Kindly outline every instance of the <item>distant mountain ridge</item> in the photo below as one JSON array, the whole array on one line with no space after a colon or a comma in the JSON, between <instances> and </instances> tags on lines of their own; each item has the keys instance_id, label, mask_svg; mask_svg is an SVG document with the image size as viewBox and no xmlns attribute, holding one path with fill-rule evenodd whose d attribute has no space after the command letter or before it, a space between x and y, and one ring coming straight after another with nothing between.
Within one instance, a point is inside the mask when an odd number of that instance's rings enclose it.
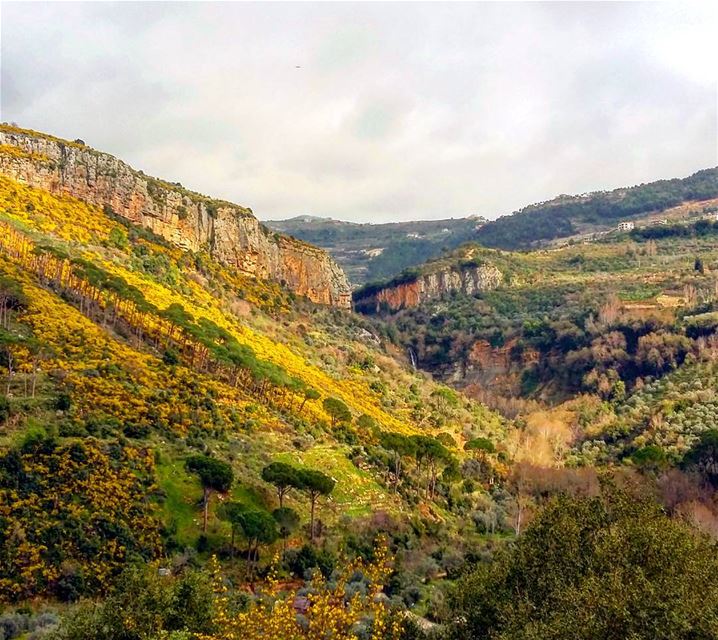
<instances>
[{"instance_id":1,"label":"distant mountain ridge","mask_svg":"<svg viewBox=\"0 0 718 640\"><path fill-rule=\"evenodd\" d=\"M370 281L384 279L454 248L475 238L477 229L487 221L480 216L424 221L399 222L378 224L349 222L308 215L301 215L285 220L264 222L268 227L323 248L329 252L343 268L352 284L360 285Z\"/></svg>"},{"instance_id":2,"label":"distant mountain ridge","mask_svg":"<svg viewBox=\"0 0 718 640\"><path fill-rule=\"evenodd\" d=\"M476 240L485 246L506 249L524 249L539 246L543 242L563 237L568 237L593 227L615 226L620 220L662 211L686 202L705 200L718 197L718 166L699 171L685 178L662 180L630 187L619 188L611 191L599 191L577 196L561 195L551 200L528 206L510 215L501 217L483 226L477 233Z\"/></svg>"},{"instance_id":3,"label":"distant mountain ridge","mask_svg":"<svg viewBox=\"0 0 718 640\"><path fill-rule=\"evenodd\" d=\"M681 204L718 198L718 167L701 170L687 177L659 181L607 191L598 191L574 196L562 195L547 201L530 205L520 210L492 221L476 216L440 220L377 224L359 224L306 215L299 216L286 220L265 222L270 227L326 249L344 269L353 285L358 285L389 279L407 269L424 263L469 242L476 242L487 247L512 250L535 248L556 240L586 233L614 228L622 219L634 219L658 213Z\"/></svg>"}]
</instances>

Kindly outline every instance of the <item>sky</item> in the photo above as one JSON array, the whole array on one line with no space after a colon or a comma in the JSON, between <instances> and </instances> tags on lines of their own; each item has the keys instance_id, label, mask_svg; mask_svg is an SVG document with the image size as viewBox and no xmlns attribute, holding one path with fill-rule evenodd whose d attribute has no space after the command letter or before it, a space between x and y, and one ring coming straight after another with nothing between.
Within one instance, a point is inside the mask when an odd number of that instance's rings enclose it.
<instances>
[{"instance_id":1,"label":"sky","mask_svg":"<svg viewBox=\"0 0 718 640\"><path fill-rule=\"evenodd\" d=\"M71 139L79 138L153 175L251 207L261 220L309 214L359 222L382 222L482 215L492 218L563 193L580 193L687 175L718 163L718 3L291 3L186 2L58 3L1 3L0 120Z\"/></svg>"}]
</instances>

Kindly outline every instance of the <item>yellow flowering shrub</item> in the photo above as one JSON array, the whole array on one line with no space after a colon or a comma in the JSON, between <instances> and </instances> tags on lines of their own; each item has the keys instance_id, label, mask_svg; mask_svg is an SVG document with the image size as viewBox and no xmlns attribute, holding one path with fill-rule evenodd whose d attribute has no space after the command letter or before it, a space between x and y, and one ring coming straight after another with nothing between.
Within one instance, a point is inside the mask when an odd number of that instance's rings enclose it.
<instances>
[{"instance_id":1,"label":"yellow flowering shrub","mask_svg":"<svg viewBox=\"0 0 718 640\"><path fill-rule=\"evenodd\" d=\"M320 576L312 580L307 596L300 597L296 589L285 590L275 574L271 573L245 611L234 612L231 598L216 561L213 566L215 577L215 624L218 630L211 635L201 635L200 640L356 640L358 629L365 624L370 627L372 640L398 640L402 635L402 617L390 608L382 589L391 572L391 561L385 539L376 544L373 561L367 563L360 559L346 562L339 576L330 583ZM365 596L356 591L353 595L347 595L347 587L356 574L360 574L369 582Z\"/></svg>"},{"instance_id":2,"label":"yellow flowering shrub","mask_svg":"<svg viewBox=\"0 0 718 640\"><path fill-rule=\"evenodd\" d=\"M0 457L0 537L6 542L0 546L0 600L17 600L44 594L71 600L83 594L101 593L109 586L109 582L133 556L148 559L157 557L161 549L158 521L148 495L153 489L154 465L152 451L113 443L101 443L92 439L66 441L62 443L39 435L26 439L22 446L8 451Z\"/></svg>"}]
</instances>

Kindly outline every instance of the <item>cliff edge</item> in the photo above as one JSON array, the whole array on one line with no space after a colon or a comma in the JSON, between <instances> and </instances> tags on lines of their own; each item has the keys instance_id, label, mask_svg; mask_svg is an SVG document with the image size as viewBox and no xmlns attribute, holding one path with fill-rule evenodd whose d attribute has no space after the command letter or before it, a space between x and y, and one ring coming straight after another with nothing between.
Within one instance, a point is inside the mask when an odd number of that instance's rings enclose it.
<instances>
[{"instance_id":1,"label":"cliff edge","mask_svg":"<svg viewBox=\"0 0 718 640\"><path fill-rule=\"evenodd\" d=\"M325 251L290 237L275 233L260 224L250 209L225 201L213 199L186 189L177 183L171 183L145 175L115 157L90 148L80 141L71 142L45 134L6 125L0 125L0 173L27 184L57 194L65 193L93 204L110 208L117 214L183 248L194 251L205 250L220 261L254 277L276 281L317 303L347 308L351 303L350 287L342 270Z\"/></svg>"}]
</instances>

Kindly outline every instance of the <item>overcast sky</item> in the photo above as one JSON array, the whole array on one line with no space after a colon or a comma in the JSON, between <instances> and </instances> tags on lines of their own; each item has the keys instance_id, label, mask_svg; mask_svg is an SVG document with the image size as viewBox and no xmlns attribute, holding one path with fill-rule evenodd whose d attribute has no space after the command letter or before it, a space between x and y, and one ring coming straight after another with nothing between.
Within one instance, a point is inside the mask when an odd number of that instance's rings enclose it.
<instances>
[{"instance_id":1,"label":"overcast sky","mask_svg":"<svg viewBox=\"0 0 718 640\"><path fill-rule=\"evenodd\" d=\"M493 217L562 193L575 193L685 175L717 163L718 11L707 4L625 3L330 4L326 3L2 3L1 119L86 143L119 156L135 167L202 192L250 206L261 219L308 214L372 222L480 214Z\"/></svg>"}]
</instances>

